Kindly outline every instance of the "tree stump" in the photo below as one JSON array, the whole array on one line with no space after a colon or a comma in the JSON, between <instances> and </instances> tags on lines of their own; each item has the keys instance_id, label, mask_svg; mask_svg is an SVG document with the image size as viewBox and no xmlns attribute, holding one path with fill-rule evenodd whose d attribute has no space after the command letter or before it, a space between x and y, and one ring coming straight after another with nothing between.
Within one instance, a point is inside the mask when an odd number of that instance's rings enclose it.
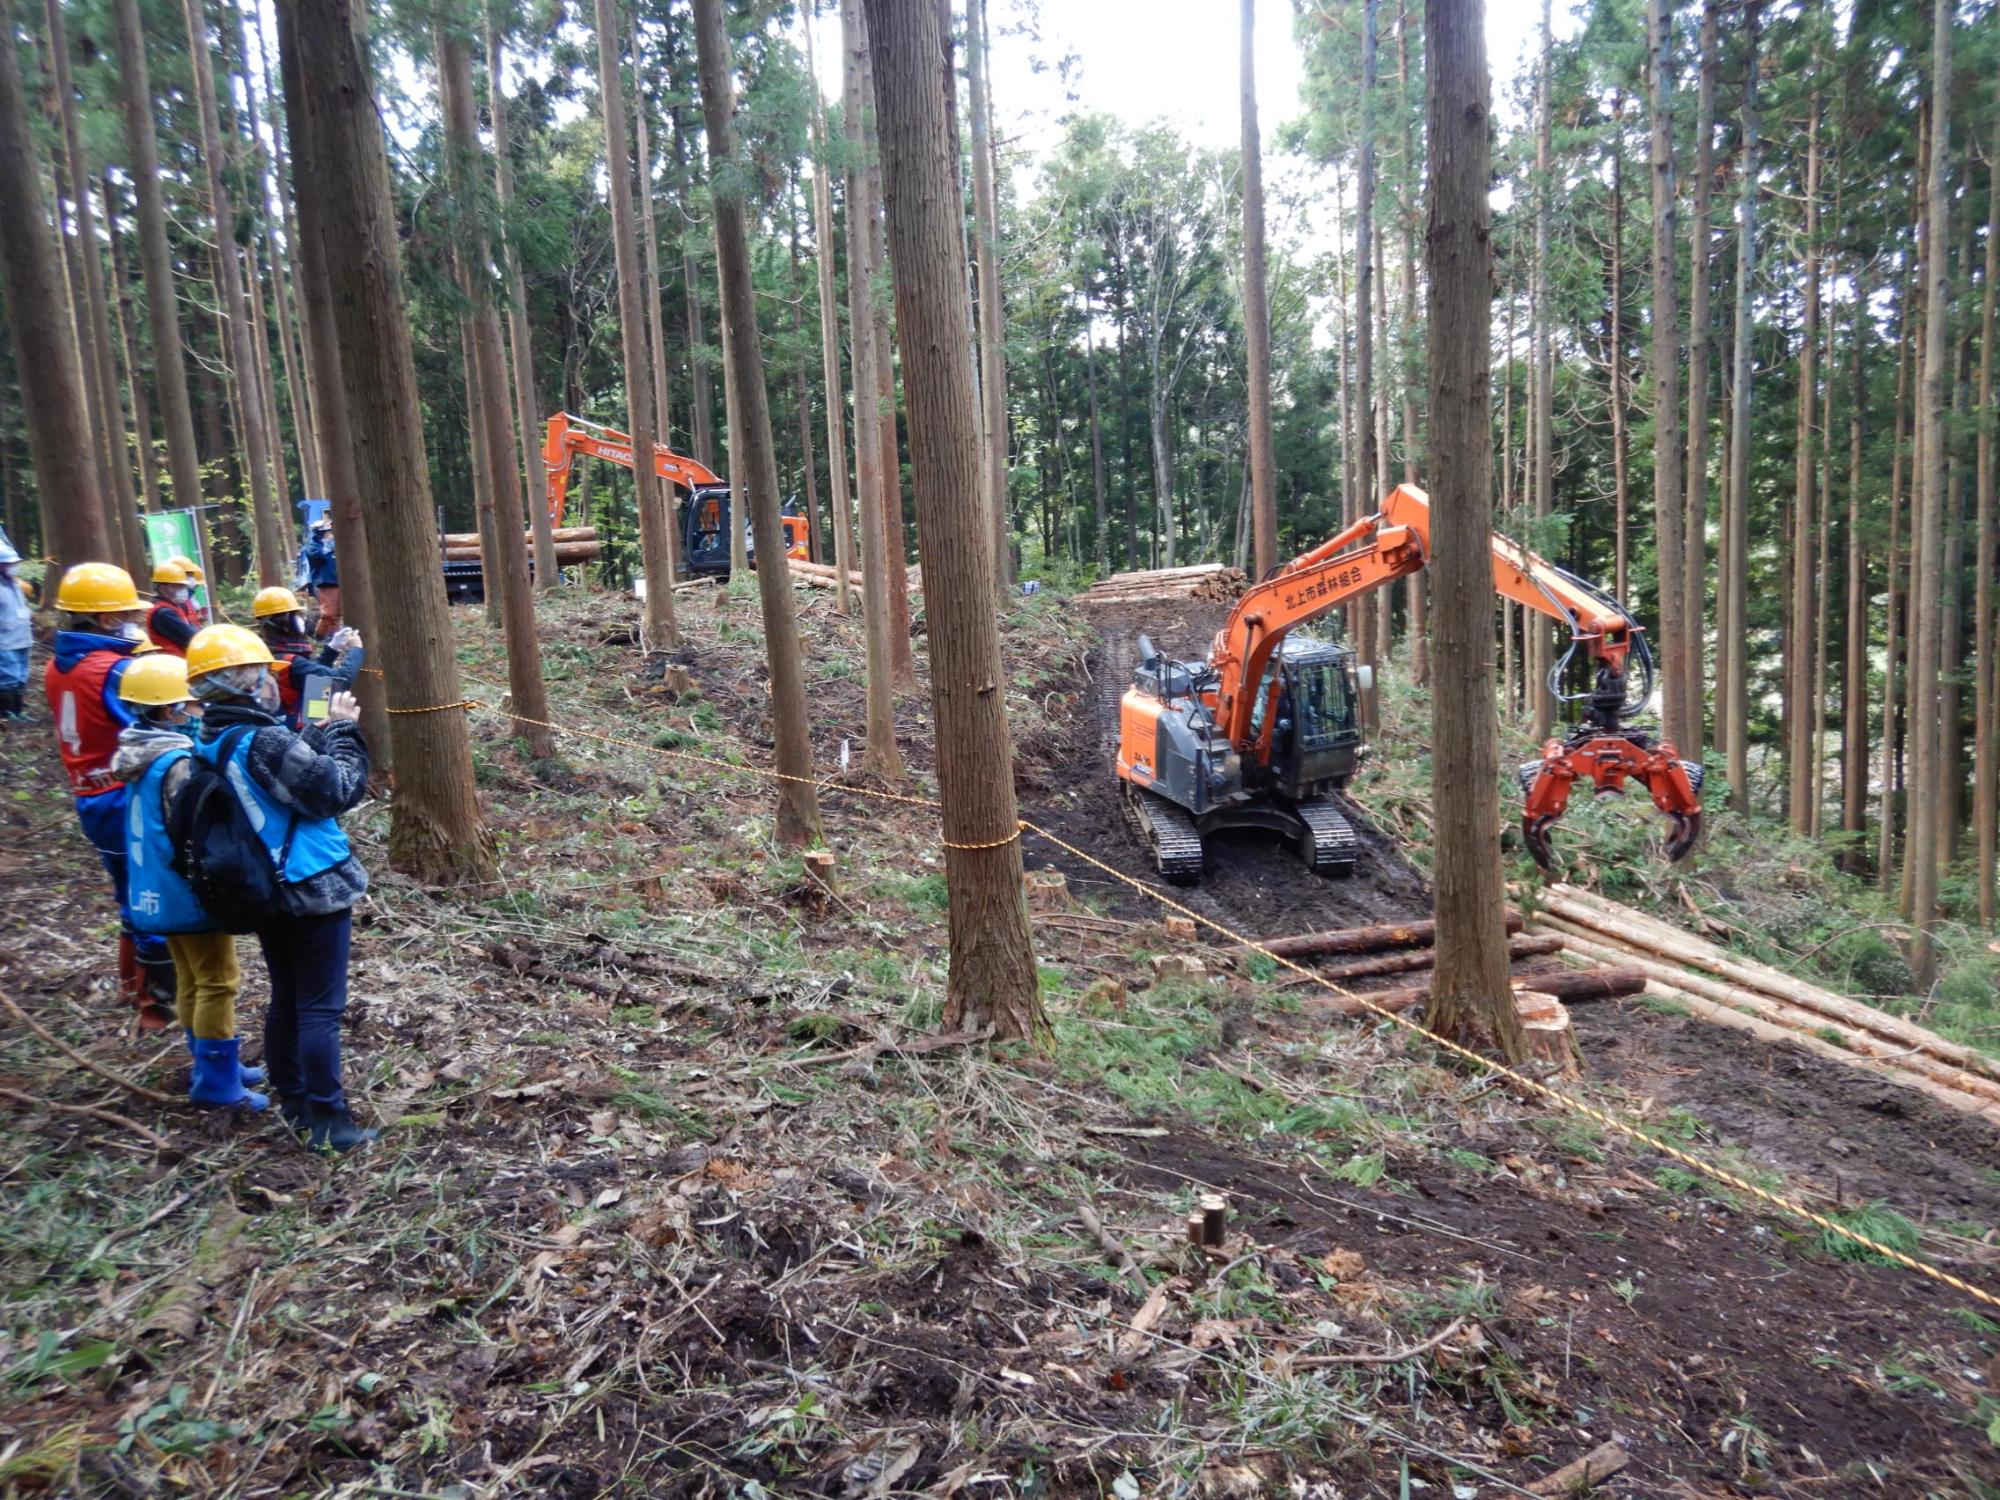
<instances>
[{"instance_id":1,"label":"tree stump","mask_svg":"<svg viewBox=\"0 0 2000 1500\"><path fill-rule=\"evenodd\" d=\"M1567 1079L1580 1078L1582 1071L1582 1058L1573 1033L1567 1008L1553 995L1525 989L1514 991L1514 1002L1522 1027L1528 1060L1540 1062L1555 1076Z\"/></svg>"},{"instance_id":2,"label":"tree stump","mask_svg":"<svg viewBox=\"0 0 2000 1500\"><path fill-rule=\"evenodd\" d=\"M1027 871L1023 878L1030 911L1054 912L1068 909L1071 905L1065 876L1055 870Z\"/></svg>"},{"instance_id":3,"label":"tree stump","mask_svg":"<svg viewBox=\"0 0 2000 1500\"><path fill-rule=\"evenodd\" d=\"M1189 954L1169 954L1152 956L1149 964L1156 979L1179 977L1204 977L1207 972L1205 963L1199 958Z\"/></svg>"},{"instance_id":4,"label":"tree stump","mask_svg":"<svg viewBox=\"0 0 2000 1500\"><path fill-rule=\"evenodd\" d=\"M670 664L665 672L662 685L665 691L678 697L687 695L695 691L695 683L689 670L684 666L677 664Z\"/></svg>"},{"instance_id":5,"label":"tree stump","mask_svg":"<svg viewBox=\"0 0 2000 1500\"><path fill-rule=\"evenodd\" d=\"M1171 940L1189 942L1194 941L1197 935L1197 926L1193 919L1179 916L1169 916L1164 919L1164 926L1167 937Z\"/></svg>"}]
</instances>

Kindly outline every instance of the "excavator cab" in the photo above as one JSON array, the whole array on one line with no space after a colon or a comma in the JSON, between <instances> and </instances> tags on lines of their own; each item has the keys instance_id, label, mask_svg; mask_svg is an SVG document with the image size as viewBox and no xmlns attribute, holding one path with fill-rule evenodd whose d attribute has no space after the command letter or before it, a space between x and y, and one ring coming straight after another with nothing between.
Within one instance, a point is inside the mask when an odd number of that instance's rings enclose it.
<instances>
[{"instance_id":1,"label":"excavator cab","mask_svg":"<svg viewBox=\"0 0 2000 1500\"><path fill-rule=\"evenodd\" d=\"M1342 646L1294 631L1284 641L1268 662L1250 717L1252 736L1268 778L1268 788L1293 801L1307 801L1347 786L1364 751L1356 713L1360 689L1353 652Z\"/></svg>"}]
</instances>

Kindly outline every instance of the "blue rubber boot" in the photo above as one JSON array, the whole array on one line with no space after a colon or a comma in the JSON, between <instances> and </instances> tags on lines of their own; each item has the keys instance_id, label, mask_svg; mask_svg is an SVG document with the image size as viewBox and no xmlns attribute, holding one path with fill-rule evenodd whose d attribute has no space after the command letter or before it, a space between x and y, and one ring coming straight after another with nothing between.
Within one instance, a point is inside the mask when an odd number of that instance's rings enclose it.
<instances>
[{"instance_id":1,"label":"blue rubber boot","mask_svg":"<svg viewBox=\"0 0 2000 1500\"><path fill-rule=\"evenodd\" d=\"M264 1067L239 1063L238 1070L241 1083L246 1086L260 1084L266 1080L266 1072ZM192 1057L196 1040L192 1031L184 1031L184 1038Z\"/></svg>"},{"instance_id":2,"label":"blue rubber boot","mask_svg":"<svg viewBox=\"0 0 2000 1500\"><path fill-rule=\"evenodd\" d=\"M189 1093L190 1102L211 1107L233 1107L262 1110L269 1104L266 1095L244 1089L239 1059L240 1039L206 1040L197 1038L192 1040L193 1078Z\"/></svg>"}]
</instances>

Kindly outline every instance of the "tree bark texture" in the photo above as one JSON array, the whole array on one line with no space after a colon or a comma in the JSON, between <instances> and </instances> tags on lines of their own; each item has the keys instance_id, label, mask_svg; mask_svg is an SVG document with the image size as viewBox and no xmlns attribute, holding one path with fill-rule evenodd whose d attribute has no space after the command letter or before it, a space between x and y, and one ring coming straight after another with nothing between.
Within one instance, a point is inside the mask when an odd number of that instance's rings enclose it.
<instances>
[{"instance_id":1,"label":"tree bark texture","mask_svg":"<svg viewBox=\"0 0 2000 1500\"><path fill-rule=\"evenodd\" d=\"M455 706L463 697L443 581L437 562L435 524L386 147L362 45L362 19L354 0L282 0L279 11L294 23L280 37L294 51L293 74L301 80L318 187L324 266L349 417L381 638L395 643L394 671L384 671L388 709L412 710L395 720L396 794L391 807L390 858L396 868L430 883L488 880L495 871L494 847L482 821L473 779L467 719Z\"/></svg>"},{"instance_id":2,"label":"tree bark texture","mask_svg":"<svg viewBox=\"0 0 2000 1500\"><path fill-rule=\"evenodd\" d=\"M112 556L110 534L98 499L91 437L78 354L70 328L50 220L46 213L16 49L0 46L0 204L0 274L4 274L4 301L20 386L19 394L37 486L45 543L59 568ZM0 0L0 33L10 41L15 35L11 0Z\"/></svg>"},{"instance_id":3,"label":"tree bark texture","mask_svg":"<svg viewBox=\"0 0 2000 1500\"><path fill-rule=\"evenodd\" d=\"M1911 874L1908 916L1917 928L1910 955L1918 989L1927 989L1937 975L1932 925L1937 917L1940 847L1938 822L1931 799L1941 794L1942 728L1939 715L1942 630L1941 622L1947 466L1946 383L1950 352L1950 315L1947 274L1950 245L1950 111L1954 7L1945 0L1934 0L1928 97L1933 101L1931 137L1925 192L1924 336L1917 407L1917 476L1918 516L1913 528L1912 668L1908 695L1912 740L1911 800L1905 856Z\"/></svg>"},{"instance_id":4,"label":"tree bark texture","mask_svg":"<svg viewBox=\"0 0 2000 1500\"><path fill-rule=\"evenodd\" d=\"M1510 986L1499 825L1499 743L1491 649L1493 602L1491 385L1490 96L1482 0L1428 0L1426 7L1429 185L1426 257L1434 604L1433 745L1437 798L1436 963L1429 1021L1440 1034L1469 1045L1493 1046L1511 1061L1521 1057L1523 1044Z\"/></svg>"},{"instance_id":5,"label":"tree bark texture","mask_svg":"<svg viewBox=\"0 0 2000 1500\"><path fill-rule=\"evenodd\" d=\"M1676 184L1673 151L1673 0L1648 0L1651 120L1652 240L1651 358L1654 402L1654 490L1659 607L1659 654L1663 665L1664 735L1677 745L1689 737L1686 726L1698 707L1689 703L1686 641L1682 622L1686 590L1683 562L1685 539L1680 400L1680 339L1675 237Z\"/></svg>"},{"instance_id":6,"label":"tree bark texture","mask_svg":"<svg viewBox=\"0 0 2000 1500\"><path fill-rule=\"evenodd\" d=\"M979 396L984 405L984 482L994 530L995 585L1002 600L1012 592L1013 575L1008 494L1009 437L1005 324L997 257L998 210L991 138L992 122L989 71L986 54L986 0L966 0L967 60L978 296L979 358Z\"/></svg>"},{"instance_id":7,"label":"tree bark texture","mask_svg":"<svg viewBox=\"0 0 2000 1500\"><path fill-rule=\"evenodd\" d=\"M1786 750L1788 823L1794 834L1810 834L1814 799L1811 783L1814 662L1811 644L1816 592L1815 536L1817 353L1821 299L1819 264L1820 97L1815 90L1808 115L1802 280L1804 297L1799 350L1794 482L1789 573L1792 629L1784 644L1786 696L1790 707Z\"/></svg>"},{"instance_id":8,"label":"tree bark texture","mask_svg":"<svg viewBox=\"0 0 2000 1500\"><path fill-rule=\"evenodd\" d=\"M1243 298L1248 362L1248 456L1251 490L1252 578L1263 579L1277 564L1276 473L1272 431L1271 333L1267 280L1261 146L1254 63L1255 0L1241 0L1241 36L1240 41L1242 190L1244 222Z\"/></svg>"},{"instance_id":9,"label":"tree bark texture","mask_svg":"<svg viewBox=\"0 0 2000 1500\"><path fill-rule=\"evenodd\" d=\"M950 960L945 1025L1011 1039L1046 1035L1027 917L997 621L988 590L993 564L983 508L966 500L978 493L979 441L969 353L950 45L932 0L868 0L869 37L877 70L895 295L905 354L910 437L930 650L950 909Z\"/></svg>"},{"instance_id":10,"label":"tree bark texture","mask_svg":"<svg viewBox=\"0 0 2000 1500\"><path fill-rule=\"evenodd\" d=\"M1676 746L1683 758L1700 762L1706 737L1704 706L1708 691L1705 646L1710 433L1709 404L1714 333L1711 306L1712 211L1715 167L1714 143L1721 0L1704 0L1697 99L1695 183L1690 231L1690 285L1683 567L1685 588L1682 612L1684 643L1678 666L1684 674L1686 700L1691 710Z\"/></svg>"},{"instance_id":11,"label":"tree bark texture","mask_svg":"<svg viewBox=\"0 0 2000 1500\"><path fill-rule=\"evenodd\" d=\"M633 465L635 505L640 523L642 560L647 579L645 619L647 645L653 650L677 649L681 639L673 606L673 554L669 538L675 507L670 493L664 496L653 464L640 456L652 454L655 444L653 392L641 291L643 279L633 207L620 61L617 0L595 0L601 115L606 144L625 380L635 460Z\"/></svg>"},{"instance_id":12,"label":"tree bark texture","mask_svg":"<svg viewBox=\"0 0 2000 1500\"><path fill-rule=\"evenodd\" d=\"M108 308L91 191L92 179L81 141L61 0L47 0L46 14L68 190L82 275L81 300L72 310L80 326L79 354L88 410L95 406L97 450L102 456L102 503L106 509L108 539L136 577L149 571L144 534L138 518L135 476L111 344Z\"/></svg>"},{"instance_id":13,"label":"tree bark texture","mask_svg":"<svg viewBox=\"0 0 2000 1500\"><path fill-rule=\"evenodd\" d=\"M339 563L344 619L368 641L377 640L374 568L362 510L357 464L325 260L323 179L307 113L297 45L283 40L295 21L290 7L277 10L280 73L290 157L295 172L297 271L306 371L321 449L322 473ZM385 709L384 674L363 673L354 683L375 773L385 776L392 770L394 746Z\"/></svg>"},{"instance_id":14,"label":"tree bark texture","mask_svg":"<svg viewBox=\"0 0 2000 1500\"><path fill-rule=\"evenodd\" d=\"M1553 372L1552 313L1549 270L1553 183L1552 25L1550 0L1543 0L1537 110L1536 181L1531 330L1533 372L1530 395L1532 512L1537 521L1546 519L1553 510ZM1555 704L1546 685L1553 659L1550 623L1538 613L1522 611L1523 689L1531 715L1532 737L1538 746L1551 736L1555 722Z\"/></svg>"},{"instance_id":15,"label":"tree bark texture","mask_svg":"<svg viewBox=\"0 0 2000 1500\"><path fill-rule=\"evenodd\" d=\"M1996 924L1996 841L2000 841L2000 710L2000 661L1996 661L1996 574L2000 574L2000 504L1996 503L1995 455L1996 415L1994 384L1997 280L2000 276L2000 119L1996 119L1995 134L1988 153L1989 191L1981 319L1976 476L1975 630L1974 685L1975 755L1974 779L1975 881L1979 924L1990 931Z\"/></svg>"},{"instance_id":16,"label":"tree bark texture","mask_svg":"<svg viewBox=\"0 0 2000 1500\"><path fill-rule=\"evenodd\" d=\"M727 354L731 344L731 306L727 297L719 297L719 316L724 354L725 432L729 463L730 518L728 540L731 578L743 579L749 571L749 552L745 532L747 471L741 457L744 444L740 398L740 370Z\"/></svg>"},{"instance_id":17,"label":"tree bark texture","mask_svg":"<svg viewBox=\"0 0 2000 1500\"><path fill-rule=\"evenodd\" d=\"M1362 78L1359 104L1360 132L1356 214L1356 338L1353 413L1358 435L1356 475L1358 516L1370 513L1381 496L1365 493L1374 486L1378 459L1378 440L1375 422L1374 329L1375 266L1373 214L1377 172L1376 167L1374 99L1377 70L1377 0L1362 0ZM1374 671L1382 643L1377 638L1377 610L1364 598L1352 612L1357 625L1354 644L1358 659ZM1372 688L1361 693L1360 720L1364 737L1379 732L1379 696Z\"/></svg>"},{"instance_id":18,"label":"tree bark texture","mask_svg":"<svg viewBox=\"0 0 2000 1500\"><path fill-rule=\"evenodd\" d=\"M840 359L840 310L835 285L835 243L831 190L832 162L812 48L812 25L804 26L810 91L811 128L814 156L813 194L815 263L820 315L822 371L829 484L829 505L832 515L836 576L836 611L844 615L852 611L849 574L857 565L854 550Z\"/></svg>"},{"instance_id":19,"label":"tree bark texture","mask_svg":"<svg viewBox=\"0 0 2000 1500\"><path fill-rule=\"evenodd\" d=\"M1742 814L1749 810L1748 763L1748 673L1744 623L1747 612L1748 535L1751 412L1754 359L1752 314L1756 243L1759 113L1756 93L1759 33L1759 0L1749 0L1743 21L1747 59L1741 107L1741 159L1739 163L1738 239L1734 317L1731 440L1721 587L1728 591L1728 604L1719 638L1729 649L1722 688L1727 700L1724 744L1730 808Z\"/></svg>"},{"instance_id":20,"label":"tree bark texture","mask_svg":"<svg viewBox=\"0 0 2000 1500\"><path fill-rule=\"evenodd\" d=\"M201 504L200 464L186 378L175 283L160 176L152 97L146 65L144 34L136 0L113 0L120 92L128 170L134 189L142 276L144 282L153 356L154 390L159 403L171 484L170 499L176 507Z\"/></svg>"},{"instance_id":21,"label":"tree bark texture","mask_svg":"<svg viewBox=\"0 0 2000 1500\"><path fill-rule=\"evenodd\" d=\"M546 470L541 454L542 419L534 375L533 348L520 253L509 230L502 246L502 269L505 279L508 331L514 382L514 407L534 550L534 582L537 590L553 590L561 581L552 533L559 520L550 515L546 498ZM514 198L513 166L510 149L507 104L503 82L504 38L488 6L486 29L489 110L492 123L496 197L503 225ZM670 555L674 549L673 528L668 526Z\"/></svg>"},{"instance_id":22,"label":"tree bark texture","mask_svg":"<svg viewBox=\"0 0 2000 1500\"><path fill-rule=\"evenodd\" d=\"M1856 276L1849 354L1848 487L1845 526L1845 634L1841 701L1842 829L1847 841L1840 857L1843 868L1859 878L1865 871L1868 853L1865 846L1869 761L1867 698L1869 663L1869 605L1871 597L1862 522L1865 384L1862 348L1869 332L1871 280L1865 263Z\"/></svg>"},{"instance_id":23,"label":"tree bark texture","mask_svg":"<svg viewBox=\"0 0 2000 1500\"><path fill-rule=\"evenodd\" d=\"M527 546L521 522L523 506L515 420L510 411L508 375L493 287L481 198L486 172L473 93L470 40L441 23L436 33L446 141L447 175L456 204L454 251L468 298L467 333L476 365L494 516L492 554L482 553L488 585L498 584L507 655L511 707L521 716L513 720L514 734L525 740L531 757L546 760L555 754L534 611Z\"/></svg>"},{"instance_id":24,"label":"tree bark texture","mask_svg":"<svg viewBox=\"0 0 2000 1500\"><path fill-rule=\"evenodd\" d=\"M699 79L707 128L710 188L718 251L719 282L725 317L728 369L734 374L741 448L732 443L731 472L743 474L757 554L777 770L781 777L776 830L779 844L794 847L819 843L823 837L815 788L801 649L782 528L775 458L754 297L744 197L748 173L734 146L734 83L721 0L694 0ZM740 533L743 518L738 512L730 524Z\"/></svg>"},{"instance_id":25,"label":"tree bark texture","mask_svg":"<svg viewBox=\"0 0 2000 1500\"><path fill-rule=\"evenodd\" d=\"M210 62L212 47L202 0L183 0L214 234L220 317L226 331L249 473L259 581L265 587L284 583L290 574L272 484L272 441L260 396L253 330L236 239L234 206L224 181L215 89Z\"/></svg>"},{"instance_id":26,"label":"tree bark texture","mask_svg":"<svg viewBox=\"0 0 2000 1500\"><path fill-rule=\"evenodd\" d=\"M119 218L117 189L111 169L107 165L100 180L113 287L110 303L116 339L122 354L131 404L134 445L140 471L144 509L155 512L163 507L157 455L153 446L153 425L144 366L136 334L136 323L130 295L131 282L124 260L124 240Z\"/></svg>"}]
</instances>

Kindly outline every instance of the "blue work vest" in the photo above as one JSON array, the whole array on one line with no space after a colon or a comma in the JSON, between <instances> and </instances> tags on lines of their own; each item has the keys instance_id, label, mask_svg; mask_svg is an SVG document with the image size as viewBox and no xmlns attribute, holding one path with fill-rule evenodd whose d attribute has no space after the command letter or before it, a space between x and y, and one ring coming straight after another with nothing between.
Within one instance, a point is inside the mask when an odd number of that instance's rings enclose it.
<instances>
[{"instance_id":1,"label":"blue work vest","mask_svg":"<svg viewBox=\"0 0 2000 1500\"><path fill-rule=\"evenodd\" d=\"M125 851L127 862L127 912L132 925L140 932L157 935L182 934L212 930L213 924L185 881L172 868L173 852L162 812L162 787L171 767L188 756L188 750L174 750L158 756L128 793L125 823Z\"/></svg>"},{"instance_id":2,"label":"blue work vest","mask_svg":"<svg viewBox=\"0 0 2000 1500\"><path fill-rule=\"evenodd\" d=\"M270 854L283 884L299 884L349 859L350 845L335 819L302 819L276 802L249 773L248 757L257 729L226 731L216 739L199 742L195 751L212 765L217 765L234 790L253 830ZM224 744L233 745L225 763L217 763Z\"/></svg>"}]
</instances>

